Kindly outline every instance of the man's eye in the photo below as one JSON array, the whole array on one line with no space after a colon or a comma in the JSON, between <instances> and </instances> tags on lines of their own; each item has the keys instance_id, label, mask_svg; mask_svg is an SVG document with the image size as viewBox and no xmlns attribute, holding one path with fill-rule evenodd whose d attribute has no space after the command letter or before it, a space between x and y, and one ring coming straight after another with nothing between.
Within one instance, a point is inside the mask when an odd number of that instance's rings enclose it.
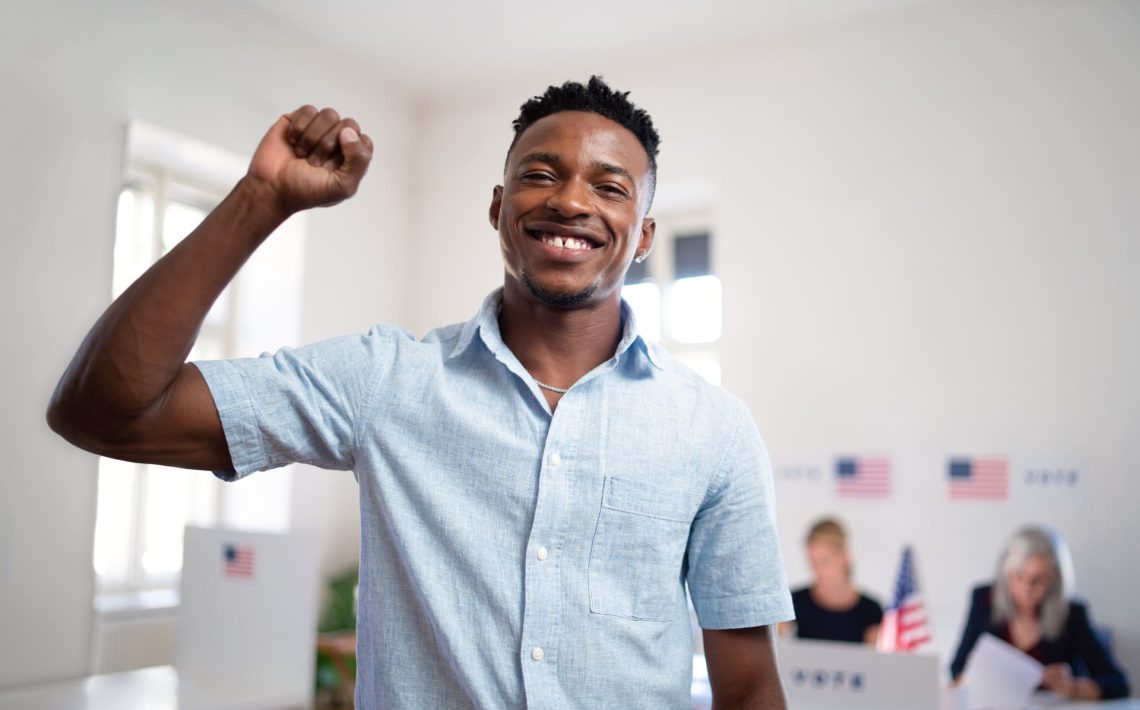
<instances>
[{"instance_id":1,"label":"man's eye","mask_svg":"<svg viewBox=\"0 0 1140 710\"><path fill-rule=\"evenodd\" d=\"M526 173L521 177L525 180L540 181L552 181L553 177L546 173L536 172L531 172L530 173Z\"/></svg>"},{"instance_id":2,"label":"man's eye","mask_svg":"<svg viewBox=\"0 0 1140 710\"><path fill-rule=\"evenodd\" d=\"M625 196L626 194L625 190L619 186L608 184L603 185L599 186L599 190L610 193L616 195Z\"/></svg>"}]
</instances>

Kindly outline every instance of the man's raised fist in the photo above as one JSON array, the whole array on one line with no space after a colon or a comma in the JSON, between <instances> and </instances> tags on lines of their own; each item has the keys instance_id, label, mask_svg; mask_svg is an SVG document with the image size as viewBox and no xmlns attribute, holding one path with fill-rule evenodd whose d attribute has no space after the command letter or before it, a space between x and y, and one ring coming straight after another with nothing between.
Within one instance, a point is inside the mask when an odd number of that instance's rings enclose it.
<instances>
[{"instance_id":1,"label":"man's raised fist","mask_svg":"<svg viewBox=\"0 0 1140 710\"><path fill-rule=\"evenodd\" d=\"M262 139L250 164L248 178L266 186L277 201L277 207L287 214L315 207L334 205L354 195L367 169L373 153L373 143L353 118L343 118L332 108L317 109L309 104L279 118Z\"/></svg>"}]
</instances>

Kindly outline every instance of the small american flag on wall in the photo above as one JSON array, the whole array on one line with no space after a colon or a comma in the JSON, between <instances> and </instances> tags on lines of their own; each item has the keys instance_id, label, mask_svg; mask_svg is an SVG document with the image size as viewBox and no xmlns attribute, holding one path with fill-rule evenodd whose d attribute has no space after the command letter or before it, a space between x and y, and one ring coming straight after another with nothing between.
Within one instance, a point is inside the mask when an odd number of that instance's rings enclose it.
<instances>
[{"instance_id":1,"label":"small american flag on wall","mask_svg":"<svg viewBox=\"0 0 1140 710\"><path fill-rule=\"evenodd\" d=\"M1010 491L1010 469L1008 460L1002 457L978 457L972 458L956 457L950 459L948 465L948 489L950 498L956 500L1008 500Z\"/></svg>"},{"instance_id":2,"label":"small american flag on wall","mask_svg":"<svg viewBox=\"0 0 1140 710\"><path fill-rule=\"evenodd\" d=\"M249 545L225 544L223 550L224 572L226 577L247 578L252 578L254 573L254 548Z\"/></svg>"},{"instance_id":3,"label":"small american flag on wall","mask_svg":"<svg viewBox=\"0 0 1140 710\"><path fill-rule=\"evenodd\" d=\"M860 457L854 456L841 456L836 461L836 491L839 497L866 498L885 498L891 494L891 463L888 458L881 456Z\"/></svg>"}]
</instances>

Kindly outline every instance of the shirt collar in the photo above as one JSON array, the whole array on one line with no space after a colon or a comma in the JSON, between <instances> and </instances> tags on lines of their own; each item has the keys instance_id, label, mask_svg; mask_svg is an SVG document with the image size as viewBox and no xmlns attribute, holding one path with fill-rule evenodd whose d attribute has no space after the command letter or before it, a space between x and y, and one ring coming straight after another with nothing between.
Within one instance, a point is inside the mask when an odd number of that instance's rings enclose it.
<instances>
[{"instance_id":1,"label":"shirt collar","mask_svg":"<svg viewBox=\"0 0 1140 710\"><path fill-rule=\"evenodd\" d=\"M506 345L502 342L498 321L498 316L502 303L502 287L487 295L474 318L464 324L449 359L460 356L468 349L478 332L490 351L494 353ZM623 334L615 353L615 357L619 357L636 344L636 350L643 353L651 364L659 370L663 369L654 345L648 342L638 334L635 317L627 302L622 298L621 307L623 327Z\"/></svg>"}]
</instances>

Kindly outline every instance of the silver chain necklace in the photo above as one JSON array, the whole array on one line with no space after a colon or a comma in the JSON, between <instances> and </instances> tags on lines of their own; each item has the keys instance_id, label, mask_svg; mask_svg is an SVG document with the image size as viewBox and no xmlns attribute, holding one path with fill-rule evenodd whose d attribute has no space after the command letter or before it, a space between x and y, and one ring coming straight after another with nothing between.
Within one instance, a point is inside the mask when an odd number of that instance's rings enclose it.
<instances>
[{"instance_id":1,"label":"silver chain necklace","mask_svg":"<svg viewBox=\"0 0 1140 710\"><path fill-rule=\"evenodd\" d=\"M567 393L569 388L559 388L542 382L532 377L532 380L541 388L555 393L562 394Z\"/></svg>"}]
</instances>

